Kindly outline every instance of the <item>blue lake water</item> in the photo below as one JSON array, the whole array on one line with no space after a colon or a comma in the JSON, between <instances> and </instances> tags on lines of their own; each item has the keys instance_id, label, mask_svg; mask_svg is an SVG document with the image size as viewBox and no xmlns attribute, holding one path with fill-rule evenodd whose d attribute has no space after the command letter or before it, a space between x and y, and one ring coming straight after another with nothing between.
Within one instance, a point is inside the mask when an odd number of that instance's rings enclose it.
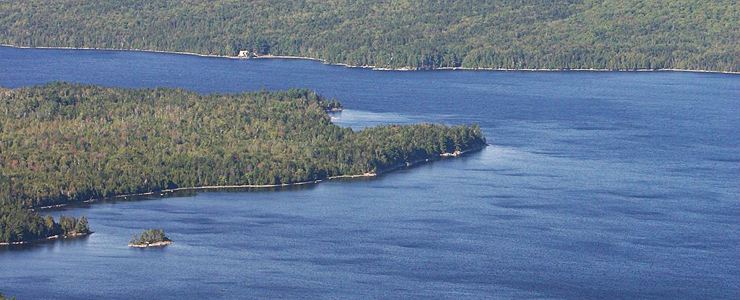
<instances>
[{"instance_id":1,"label":"blue lake water","mask_svg":"<svg viewBox=\"0 0 740 300\"><path fill-rule=\"evenodd\" d=\"M133 87L169 86L204 92L233 92L306 87L342 101L347 110L335 116L335 123L357 129L387 123L440 122L450 124L480 124L491 145L481 152L389 173L373 179L331 181L312 186L259 191L212 192L136 201L107 202L44 212L87 216L95 233L87 238L0 250L0 291L21 299L89 299L400 298L476 299L480 298L617 299L740 299L740 75L664 72L499 72L477 71L389 72L331 66L307 60L241 60L139 52L19 49L0 47L0 86L8 88L62 81ZM175 243L163 249L129 249L126 244L134 232L149 228L164 228Z\"/></svg>"}]
</instances>

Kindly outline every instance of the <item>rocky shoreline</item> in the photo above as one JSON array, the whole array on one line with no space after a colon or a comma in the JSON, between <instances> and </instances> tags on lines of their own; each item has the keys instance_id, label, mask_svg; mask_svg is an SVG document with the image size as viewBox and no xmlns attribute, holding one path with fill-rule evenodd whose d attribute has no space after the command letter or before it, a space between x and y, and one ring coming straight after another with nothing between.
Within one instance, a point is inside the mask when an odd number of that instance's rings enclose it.
<instances>
[{"instance_id":1,"label":"rocky shoreline","mask_svg":"<svg viewBox=\"0 0 740 300\"><path fill-rule=\"evenodd\" d=\"M24 241L14 242L0 242L0 246L26 245L27 244L38 243L56 239L60 239L75 238L89 235L93 233L94 232L88 232L86 233L73 233L65 235L55 235L44 238L37 239Z\"/></svg>"},{"instance_id":2,"label":"rocky shoreline","mask_svg":"<svg viewBox=\"0 0 740 300\"><path fill-rule=\"evenodd\" d=\"M148 243L141 244L135 243L137 244L131 243L129 243L128 247L137 248L158 247L163 247L174 243L171 241L160 241L162 242Z\"/></svg>"}]
</instances>

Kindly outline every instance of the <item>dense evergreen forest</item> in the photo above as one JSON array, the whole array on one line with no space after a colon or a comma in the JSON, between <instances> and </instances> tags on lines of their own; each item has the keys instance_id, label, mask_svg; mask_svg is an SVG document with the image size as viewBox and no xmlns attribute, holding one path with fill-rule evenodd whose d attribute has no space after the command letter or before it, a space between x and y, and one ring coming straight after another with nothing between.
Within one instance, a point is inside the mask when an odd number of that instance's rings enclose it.
<instances>
[{"instance_id":1,"label":"dense evergreen forest","mask_svg":"<svg viewBox=\"0 0 740 300\"><path fill-rule=\"evenodd\" d=\"M27 209L21 206L20 203L13 203L4 198L0 204L0 243L8 243L28 241L45 238L57 235L62 236L69 236L82 235L90 233L89 225L85 215L78 219L68 216L60 216L57 223L52 216L41 217L38 213Z\"/></svg>"},{"instance_id":2,"label":"dense evergreen forest","mask_svg":"<svg viewBox=\"0 0 740 300\"><path fill-rule=\"evenodd\" d=\"M403 0L304 0L294 1L272 0L199 0L177 1L119 0L0 0L0 43L24 46L82 47L178 51L220 55L236 55L239 50L249 50L258 54L308 56L336 63L377 67L425 69L445 67L485 68L612 69L683 69L725 71L740 71L740 7L735 0Z\"/></svg>"},{"instance_id":3,"label":"dense evergreen forest","mask_svg":"<svg viewBox=\"0 0 740 300\"><path fill-rule=\"evenodd\" d=\"M134 233L133 237L130 241L130 245L146 245L164 242L172 242L166 235L163 229L148 229L150 230L145 230L141 232L141 233L138 237L136 233Z\"/></svg>"},{"instance_id":4,"label":"dense evergreen forest","mask_svg":"<svg viewBox=\"0 0 740 300\"><path fill-rule=\"evenodd\" d=\"M223 185L266 185L318 180L333 176L384 171L406 163L437 157L444 153L480 148L486 144L479 126L451 126L428 124L405 126L381 126L356 132L349 128L342 128L331 123L327 111L342 107L338 101L326 99L308 90L230 94L201 94L175 89L126 89L62 83L52 83L42 86L17 89L0 89L0 227L3 241L12 241L45 235L60 230L67 233L84 221L84 217L78 222L63 218L57 227L49 217L45 220L28 208L94 199L117 195L149 192L172 188Z\"/></svg>"}]
</instances>

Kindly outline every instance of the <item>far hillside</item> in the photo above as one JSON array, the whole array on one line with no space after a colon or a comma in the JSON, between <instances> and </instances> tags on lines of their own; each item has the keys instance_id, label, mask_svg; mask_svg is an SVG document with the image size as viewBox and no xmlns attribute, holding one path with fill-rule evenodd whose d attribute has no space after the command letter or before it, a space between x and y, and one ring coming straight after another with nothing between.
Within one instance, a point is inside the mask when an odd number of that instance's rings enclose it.
<instances>
[{"instance_id":1,"label":"far hillside","mask_svg":"<svg viewBox=\"0 0 740 300\"><path fill-rule=\"evenodd\" d=\"M281 55L313 57L335 63L386 68L432 69L439 68L571 69L677 69L727 71L740 71L740 5L734 0L493 0L406 0L398 1L376 0L287 1L279 0L193 0L187 1L103 0L0 1L0 43L21 46L161 50L233 56L242 51L250 56Z\"/></svg>"}]
</instances>

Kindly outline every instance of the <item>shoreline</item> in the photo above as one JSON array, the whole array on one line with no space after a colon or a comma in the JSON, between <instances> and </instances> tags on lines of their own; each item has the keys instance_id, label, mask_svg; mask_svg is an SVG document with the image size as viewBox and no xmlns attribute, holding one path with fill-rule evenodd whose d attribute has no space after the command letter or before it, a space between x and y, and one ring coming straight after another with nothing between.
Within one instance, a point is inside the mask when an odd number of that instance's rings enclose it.
<instances>
[{"instance_id":1,"label":"shoreline","mask_svg":"<svg viewBox=\"0 0 740 300\"><path fill-rule=\"evenodd\" d=\"M21 46L6 44L0 44L0 46L19 49L36 49L59 50L87 50L110 51L120 51L143 52L169 54L188 55L202 57L235 59L239 60L256 59L292 59L318 61L327 65L351 68L370 69L376 71L482 71L492 71L507 72L512 71L541 72L673 72L706 73L740 75L740 71L719 71L695 69L679 69L675 68L667 69L609 69L589 68L567 69L529 68L512 69L506 68L481 68L459 67L442 67L431 69L418 69L407 67L380 67L369 65L352 65L344 63L333 63L326 60L312 57L303 56L273 55L269 54L255 57L246 57L223 55L203 54L191 52L177 51L170 51L139 49L116 49L110 48L70 47L41 47Z\"/></svg>"},{"instance_id":2,"label":"shoreline","mask_svg":"<svg viewBox=\"0 0 740 300\"><path fill-rule=\"evenodd\" d=\"M169 245L174 243L171 241L163 241L159 242L151 243L139 244L129 243L128 246L134 248L140 248L157 247L161 247Z\"/></svg>"},{"instance_id":3,"label":"shoreline","mask_svg":"<svg viewBox=\"0 0 740 300\"><path fill-rule=\"evenodd\" d=\"M0 242L0 246L7 246L24 245L43 242L58 239L76 238L89 235L95 232L89 232L87 233L78 233L63 235L55 235L44 238L40 238L32 240L16 242Z\"/></svg>"},{"instance_id":4,"label":"shoreline","mask_svg":"<svg viewBox=\"0 0 740 300\"><path fill-rule=\"evenodd\" d=\"M337 175L311 181L305 181L290 183L259 185L226 185L220 186L216 185L193 187L182 187L149 192L119 195L95 199L90 199L82 201L43 206L30 209L34 211L52 209L87 203L91 203L108 200L122 199L126 199L130 197L155 196L163 196L177 192L182 191L216 190L227 189L257 189L296 186L316 184L326 181L337 179L345 179L368 178L373 177L405 167L410 167L421 163L433 161L450 157L456 157L467 153L479 151L488 146L487 144L462 151L455 151L451 153L441 153L436 157L428 158L406 163L398 164L390 168L373 173L367 172L362 174L344 175Z\"/></svg>"},{"instance_id":5,"label":"shoreline","mask_svg":"<svg viewBox=\"0 0 740 300\"><path fill-rule=\"evenodd\" d=\"M60 204L37 207L32 209L33 211L65 207L72 205L97 202L106 200L125 199L131 197L153 196L154 195L164 196L165 194L169 194L180 191L195 191L202 190L225 189L243 189L254 188L256 189L295 186L320 183L323 180L315 180L313 181L306 181L291 183L256 185L225 185L221 186L215 185L210 186L188 187L181 187L169 189L164 189L157 191L138 193L126 194L87 200ZM326 177L328 178L326 180L337 178L344 178L343 176L365 177L365 175L341 175L339 176ZM372 172L370 176L376 176Z\"/></svg>"}]
</instances>

